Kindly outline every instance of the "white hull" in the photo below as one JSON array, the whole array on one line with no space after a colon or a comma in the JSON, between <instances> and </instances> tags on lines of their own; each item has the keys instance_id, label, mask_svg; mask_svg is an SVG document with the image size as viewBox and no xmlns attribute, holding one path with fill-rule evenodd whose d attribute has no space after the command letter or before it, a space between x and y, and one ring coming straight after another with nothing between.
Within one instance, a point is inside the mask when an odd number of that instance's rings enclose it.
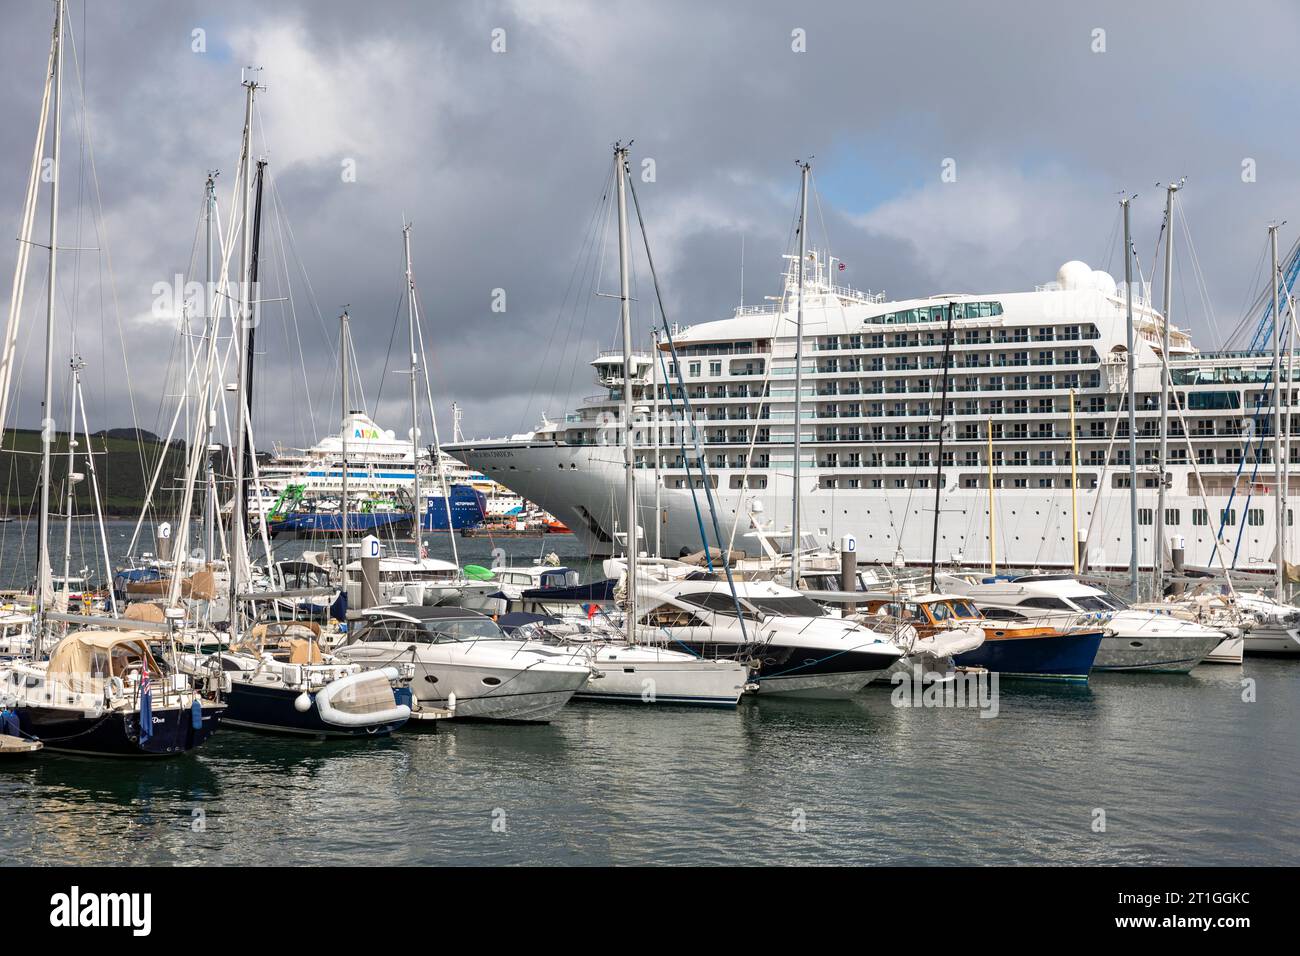
<instances>
[{"instance_id":1,"label":"white hull","mask_svg":"<svg viewBox=\"0 0 1300 956\"><path fill-rule=\"evenodd\" d=\"M450 694L455 694L455 718L524 721L545 721L551 719L587 682L588 676L573 669L558 671L547 669L518 670L465 664L418 663L413 684L417 699L422 705L447 708ZM501 681L496 686L487 686L484 679ZM436 676L436 683L427 679Z\"/></svg>"},{"instance_id":2,"label":"white hull","mask_svg":"<svg viewBox=\"0 0 1300 956\"><path fill-rule=\"evenodd\" d=\"M621 448L600 445L578 446L545 441L487 441L450 447L450 453L530 499L563 521L594 556L610 556L615 527L621 531L620 513L624 473ZM908 565L929 565L933 523L932 491L923 494L913 489L820 488L818 469L808 468L801 482L802 527L829 541L851 533L856 539L860 563L894 563L900 555ZM997 491L997 535L1005 542L1017 542L1015 553L996 553L1000 566L1071 568L1071 490L1004 488ZM790 526L793 481L787 468L750 471L766 479L766 489L743 491L731 487L743 474L737 470L709 469L718 484L713 493L724 538L729 539L739 514L735 547L745 549L750 501L763 500L765 517L775 529ZM1130 552L1130 518L1127 492L1079 489L1079 523L1091 527L1088 562L1093 570L1127 570ZM990 558L987 536L987 490L947 488L939 518L938 555L943 562L958 554L967 566L987 565ZM666 558L701 549L696 508L691 489L670 487L666 478L658 492L662 512L660 551ZM1255 557L1274 553L1274 521L1247 525L1240 498L1233 502L1240 523L1223 528L1225 561L1238 554L1237 571L1268 572L1273 563ZM1217 567L1213 527L1192 525L1194 512L1204 508L1200 495L1170 493L1165 506L1181 519L1166 532L1184 536L1188 566ZM653 469L637 470L637 497L648 550L654 547L656 489ZM1155 528L1139 526L1139 564L1150 568ZM1138 508L1156 509L1157 490L1139 488ZM1288 560L1300 564L1300 534L1288 539ZM1209 512L1214 515L1228 506L1228 496L1209 495ZM1186 476L1176 471L1175 487L1187 488Z\"/></svg>"},{"instance_id":3,"label":"white hull","mask_svg":"<svg viewBox=\"0 0 1300 956\"><path fill-rule=\"evenodd\" d=\"M1204 663L1239 665L1243 662L1245 643L1245 637L1227 637L1205 658Z\"/></svg>"},{"instance_id":4,"label":"white hull","mask_svg":"<svg viewBox=\"0 0 1300 956\"><path fill-rule=\"evenodd\" d=\"M471 660L430 660L426 658L415 660L416 673L411 687L417 700L424 707L447 708L450 695L455 694L454 718L520 721L546 721L552 718L589 679L590 671L584 667L568 666L476 663ZM340 648L337 654L365 666L387 666L394 660L410 661L410 654L401 655L393 646L371 646L361 643ZM463 650L454 650L456 654L468 657Z\"/></svg>"},{"instance_id":5,"label":"white hull","mask_svg":"<svg viewBox=\"0 0 1300 956\"><path fill-rule=\"evenodd\" d=\"M735 662L702 660L656 661L645 659L631 661L600 659L594 665L601 676L594 677L574 696L579 699L648 704L681 704L734 707L742 694L747 680L747 672L743 666Z\"/></svg>"},{"instance_id":6,"label":"white hull","mask_svg":"<svg viewBox=\"0 0 1300 956\"><path fill-rule=\"evenodd\" d=\"M1295 657L1300 657L1300 627L1290 628L1280 625L1267 625L1261 624L1252 629L1245 639L1245 654L1250 655L1269 655Z\"/></svg>"}]
</instances>

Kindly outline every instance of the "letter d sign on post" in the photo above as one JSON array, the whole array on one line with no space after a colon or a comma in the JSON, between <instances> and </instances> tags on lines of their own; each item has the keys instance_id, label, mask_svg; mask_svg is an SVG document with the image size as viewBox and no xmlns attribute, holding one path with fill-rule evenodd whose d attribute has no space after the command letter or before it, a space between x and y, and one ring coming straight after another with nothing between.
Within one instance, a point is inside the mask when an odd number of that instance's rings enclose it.
<instances>
[{"instance_id":1,"label":"letter d sign on post","mask_svg":"<svg viewBox=\"0 0 1300 956\"><path fill-rule=\"evenodd\" d=\"M857 572L856 539L852 534L845 534L841 539L840 545L841 561L841 576L840 587L842 591L857 591ZM844 614L852 614L856 609L856 605L845 605Z\"/></svg>"},{"instance_id":2,"label":"letter d sign on post","mask_svg":"<svg viewBox=\"0 0 1300 956\"><path fill-rule=\"evenodd\" d=\"M361 567L360 610L376 606L381 603L379 584L381 547L379 539L373 535L367 535L361 542L360 563Z\"/></svg>"}]
</instances>

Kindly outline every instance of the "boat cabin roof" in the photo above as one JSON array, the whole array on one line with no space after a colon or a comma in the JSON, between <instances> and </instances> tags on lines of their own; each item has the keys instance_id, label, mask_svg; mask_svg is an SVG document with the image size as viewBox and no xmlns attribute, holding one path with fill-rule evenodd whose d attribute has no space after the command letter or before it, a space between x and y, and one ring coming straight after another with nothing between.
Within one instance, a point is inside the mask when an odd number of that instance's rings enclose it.
<instances>
[{"instance_id":1,"label":"boat cabin roof","mask_svg":"<svg viewBox=\"0 0 1300 956\"><path fill-rule=\"evenodd\" d=\"M383 617L394 617L416 621L466 619L482 619L488 616L462 607L443 606L409 605L397 604L372 607L359 612L361 616L374 618Z\"/></svg>"},{"instance_id":2,"label":"boat cabin roof","mask_svg":"<svg viewBox=\"0 0 1300 956\"><path fill-rule=\"evenodd\" d=\"M157 675L161 673L161 669L149 650L148 642L153 636L140 631L80 631L64 637L53 650L48 667L50 678L93 675L100 673L104 676L120 676L121 664L142 663L148 667L150 674ZM108 673L101 673L105 670L105 660L108 664Z\"/></svg>"}]
</instances>

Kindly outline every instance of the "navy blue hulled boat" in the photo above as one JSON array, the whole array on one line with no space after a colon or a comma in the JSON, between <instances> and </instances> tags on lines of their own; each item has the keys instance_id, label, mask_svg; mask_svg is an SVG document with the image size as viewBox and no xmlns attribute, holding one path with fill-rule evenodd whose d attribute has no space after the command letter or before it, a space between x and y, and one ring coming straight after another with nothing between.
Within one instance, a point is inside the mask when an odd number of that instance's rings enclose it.
<instances>
[{"instance_id":1,"label":"navy blue hulled boat","mask_svg":"<svg viewBox=\"0 0 1300 956\"><path fill-rule=\"evenodd\" d=\"M985 628L985 641L979 648L953 657L956 663L965 666L980 666L1004 676L1086 682L1104 635L1101 630L1059 630L1048 627L1020 626L999 626L987 621Z\"/></svg>"},{"instance_id":2,"label":"navy blue hulled boat","mask_svg":"<svg viewBox=\"0 0 1300 956\"><path fill-rule=\"evenodd\" d=\"M162 757L183 754L203 744L216 729L226 707L203 698L184 675L171 674L161 667L148 648L149 634L126 631L82 631L63 638L55 648L48 662L11 662L0 669L0 699L16 713L21 736L41 742L48 750L95 756L132 757Z\"/></svg>"},{"instance_id":3,"label":"navy blue hulled boat","mask_svg":"<svg viewBox=\"0 0 1300 956\"><path fill-rule=\"evenodd\" d=\"M215 655L179 654L181 668L194 675L209 674L219 665L222 677L223 699L227 709L222 721L229 726L253 731L324 738L364 738L388 735L405 724L411 715L413 698L408 684L414 669L409 665L370 670L322 655L319 648L320 628L317 623L300 621L281 624L259 624L246 639Z\"/></svg>"}]
</instances>

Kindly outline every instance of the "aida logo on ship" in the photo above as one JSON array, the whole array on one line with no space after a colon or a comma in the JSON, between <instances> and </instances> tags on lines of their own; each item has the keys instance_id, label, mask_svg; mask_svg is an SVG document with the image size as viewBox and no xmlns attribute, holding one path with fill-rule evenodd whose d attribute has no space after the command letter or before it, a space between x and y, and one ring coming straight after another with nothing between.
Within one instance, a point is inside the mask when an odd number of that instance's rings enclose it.
<instances>
[{"instance_id":1,"label":"aida logo on ship","mask_svg":"<svg viewBox=\"0 0 1300 956\"><path fill-rule=\"evenodd\" d=\"M378 429L372 428L356 427L354 430L354 438L377 439L381 437Z\"/></svg>"}]
</instances>

